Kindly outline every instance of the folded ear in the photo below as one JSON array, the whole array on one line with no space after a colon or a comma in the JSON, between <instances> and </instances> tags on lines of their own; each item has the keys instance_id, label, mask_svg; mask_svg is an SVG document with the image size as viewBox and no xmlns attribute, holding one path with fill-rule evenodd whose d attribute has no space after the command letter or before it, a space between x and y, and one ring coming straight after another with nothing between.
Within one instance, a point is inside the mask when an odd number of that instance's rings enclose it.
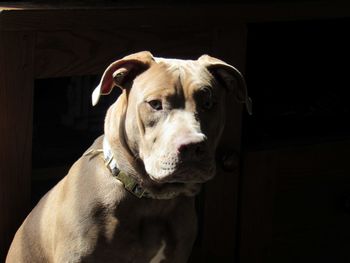
<instances>
[{"instance_id":1,"label":"folded ear","mask_svg":"<svg viewBox=\"0 0 350 263\"><path fill-rule=\"evenodd\" d=\"M222 82L227 89L231 91L235 92L237 100L242 103L246 103L246 108L249 114L252 115L252 103L251 99L248 95L245 81L243 75L234 67L220 60L215 58L208 55L203 55L197 60L201 63L217 78L219 82Z\"/></svg>"},{"instance_id":2,"label":"folded ear","mask_svg":"<svg viewBox=\"0 0 350 263\"><path fill-rule=\"evenodd\" d=\"M104 72L99 84L94 90L92 94L92 105L95 106L98 102L101 95L108 95L116 85L122 89L128 88L136 76L140 74L149 68L151 64L154 60L153 55L147 51L142 52L136 53L125 57L110 64Z\"/></svg>"}]
</instances>

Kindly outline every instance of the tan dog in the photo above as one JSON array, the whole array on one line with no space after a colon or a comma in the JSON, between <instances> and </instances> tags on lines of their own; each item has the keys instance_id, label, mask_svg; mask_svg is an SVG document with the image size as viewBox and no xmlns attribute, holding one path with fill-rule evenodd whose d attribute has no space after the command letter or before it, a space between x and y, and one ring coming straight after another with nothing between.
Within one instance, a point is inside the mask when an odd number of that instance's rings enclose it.
<instances>
[{"instance_id":1,"label":"tan dog","mask_svg":"<svg viewBox=\"0 0 350 263\"><path fill-rule=\"evenodd\" d=\"M214 177L215 171L215 152L225 123L225 93L232 90L241 101L248 102L244 81L240 73L233 67L217 59L204 55L195 61L155 58L148 52L141 52L126 57L113 63L106 69L99 85L93 93L93 104L97 103L100 94L108 94L114 86L122 87L123 93L108 110L105 121L105 135L98 138L88 150L72 167L67 176L42 198L38 204L28 216L17 232L7 256L6 263L37 262L141 262L187 262L196 234L196 217L194 209L194 195L199 192L201 184Z\"/></svg>"}]
</instances>

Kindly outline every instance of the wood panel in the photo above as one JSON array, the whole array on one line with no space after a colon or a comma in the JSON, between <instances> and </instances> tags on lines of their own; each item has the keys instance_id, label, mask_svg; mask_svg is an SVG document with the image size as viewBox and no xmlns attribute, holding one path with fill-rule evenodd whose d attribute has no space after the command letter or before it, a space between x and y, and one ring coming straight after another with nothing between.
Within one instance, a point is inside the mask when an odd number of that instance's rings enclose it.
<instances>
[{"instance_id":1,"label":"wood panel","mask_svg":"<svg viewBox=\"0 0 350 263\"><path fill-rule=\"evenodd\" d=\"M242 224L240 254L240 262L340 262L349 262L350 232L349 224L350 218L350 169L349 165L350 147L350 142L342 142L338 143L327 143L303 147L246 153L245 166L242 188L242 199L241 220Z\"/></svg>"},{"instance_id":2,"label":"wood panel","mask_svg":"<svg viewBox=\"0 0 350 263\"><path fill-rule=\"evenodd\" d=\"M274 184L274 177L276 173L274 169L276 165L275 161L269 152L250 152L245 154L244 159L244 167L242 167L241 187L240 192L241 192L240 207L239 246L238 254L239 262L253 262L265 262L270 253L270 249L272 230L272 224Z\"/></svg>"},{"instance_id":3,"label":"wood panel","mask_svg":"<svg viewBox=\"0 0 350 263\"><path fill-rule=\"evenodd\" d=\"M16 230L28 212L28 208L30 197L30 182L32 131L32 109L33 85L34 81L33 74L34 37L32 33L0 32L0 98L1 109L0 114L0 202L1 209L0 224L0 262L3 262L10 242Z\"/></svg>"},{"instance_id":4,"label":"wood panel","mask_svg":"<svg viewBox=\"0 0 350 263\"><path fill-rule=\"evenodd\" d=\"M185 28L176 28L165 30L161 28L151 28L140 30L136 29L104 30L83 30L75 31L71 30L63 31L39 31L37 36L36 55L35 74L36 78L42 78L66 76L94 74L101 74L106 67L113 61L131 53L149 49L156 56L171 56L181 58L196 58L201 54L210 52L210 43L212 42L214 31L209 29L195 29L191 27Z\"/></svg>"},{"instance_id":5,"label":"wood panel","mask_svg":"<svg viewBox=\"0 0 350 263\"><path fill-rule=\"evenodd\" d=\"M323 18L348 17L350 14L350 10L347 3L336 2L330 3L320 2L316 2L306 3L280 3L246 4L198 5L177 5L137 7L105 6L101 5L88 6L84 5L79 6L59 5L43 5L3 3L0 6L1 13L0 18L0 30L5 31L44 30L50 31L57 30L81 30L82 28L97 29L101 29L142 28L151 26L164 27L192 26L205 27L231 25L238 20L250 22L293 20Z\"/></svg>"},{"instance_id":6,"label":"wood panel","mask_svg":"<svg viewBox=\"0 0 350 263\"><path fill-rule=\"evenodd\" d=\"M35 9L9 10L5 7L0 16L0 30L12 31L22 30L54 31L57 30L80 30L84 28L104 30L102 29L116 30L114 29L137 28L141 29L155 26L169 28L187 25L200 27L204 25L218 25L229 22L236 19L232 16L230 16L227 10L220 8L218 13L217 8L209 7L203 7L199 9L194 6L188 6L184 7L178 6L148 7L104 7L100 8L78 7L68 8L70 7L57 8L53 7L41 8L39 6ZM181 16L180 20L177 16Z\"/></svg>"}]
</instances>

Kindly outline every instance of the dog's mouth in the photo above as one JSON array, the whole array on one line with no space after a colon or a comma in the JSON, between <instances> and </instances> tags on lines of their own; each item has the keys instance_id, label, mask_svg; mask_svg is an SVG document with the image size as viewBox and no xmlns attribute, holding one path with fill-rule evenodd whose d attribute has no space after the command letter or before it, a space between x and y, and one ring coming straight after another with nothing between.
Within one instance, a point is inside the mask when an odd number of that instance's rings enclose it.
<instances>
[{"instance_id":1,"label":"dog's mouth","mask_svg":"<svg viewBox=\"0 0 350 263\"><path fill-rule=\"evenodd\" d=\"M180 158L177 154L169 154L161 156L153 155L143 160L148 179L146 188L147 188L154 193L176 193L175 195L181 194L187 196L193 196L199 193L202 185L214 177L216 171L215 158L211 155L207 154L200 159L196 158L191 159L189 158L185 160Z\"/></svg>"},{"instance_id":2,"label":"dog's mouth","mask_svg":"<svg viewBox=\"0 0 350 263\"><path fill-rule=\"evenodd\" d=\"M166 166L160 166L157 174L149 174L150 179L156 183L165 184L169 183L178 185L197 184L202 184L210 180L214 177L215 173L215 165L206 163L207 164L200 163L196 163L180 163L172 167Z\"/></svg>"},{"instance_id":3,"label":"dog's mouth","mask_svg":"<svg viewBox=\"0 0 350 263\"><path fill-rule=\"evenodd\" d=\"M194 196L199 193L202 185L214 177L216 169L215 163L212 159L208 159L205 161L192 161L182 162L180 161L172 163L163 158L164 162L158 159L158 162L153 163L152 169L146 170L148 179L144 181L144 187L156 195L165 195L170 194L170 196L184 195L185 196Z\"/></svg>"}]
</instances>

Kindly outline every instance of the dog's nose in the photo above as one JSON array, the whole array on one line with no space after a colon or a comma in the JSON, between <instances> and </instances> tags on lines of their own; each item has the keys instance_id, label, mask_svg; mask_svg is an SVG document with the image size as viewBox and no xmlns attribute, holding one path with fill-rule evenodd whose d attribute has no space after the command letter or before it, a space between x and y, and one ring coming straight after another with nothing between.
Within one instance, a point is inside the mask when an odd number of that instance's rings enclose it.
<instances>
[{"instance_id":1,"label":"dog's nose","mask_svg":"<svg viewBox=\"0 0 350 263\"><path fill-rule=\"evenodd\" d=\"M181 157L181 159L187 159L185 160L192 159L197 159L203 156L205 152L205 142L198 142L196 143L180 144L178 148L178 151Z\"/></svg>"}]
</instances>

